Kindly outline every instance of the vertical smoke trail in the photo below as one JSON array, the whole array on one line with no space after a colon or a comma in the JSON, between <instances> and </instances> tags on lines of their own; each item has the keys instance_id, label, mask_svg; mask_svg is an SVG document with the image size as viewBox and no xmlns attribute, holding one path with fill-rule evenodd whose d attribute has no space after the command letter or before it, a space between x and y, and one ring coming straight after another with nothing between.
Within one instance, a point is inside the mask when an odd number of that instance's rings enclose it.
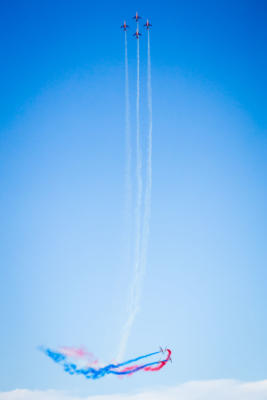
<instances>
[{"instance_id":1,"label":"vertical smoke trail","mask_svg":"<svg viewBox=\"0 0 267 400\"><path fill-rule=\"evenodd\" d=\"M126 196L125 203L125 213L127 228L128 235L127 240L127 264L131 263L130 262L130 256L132 223L131 213L132 203L132 193L131 170L132 153L131 144L130 114L129 88L128 58L127 32L125 29L125 134L126 156L125 181Z\"/></svg>"},{"instance_id":2,"label":"vertical smoke trail","mask_svg":"<svg viewBox=\"0 0 267 400\"><path fill-rule=\"evenodd\" d=\"M137 86L136 109L136 169L137 187L136 210L136 234L134 266L134 277L131 289L128 318L124 326L121 340L117 357L118 361L122 359L124 355L131 330L135 317L138 311L141 286L142 271L140 270L141 264L141 217L142 195L142 159L140 137L140 63L139 40L137 37ZM138 23L137 28L138 30Z\"/></svg>"},{"instance_id":3,"label":"vertical smoke trail","mask_svg":"<svg viewBox=\"0 0 267 400\"><path fill-rule=\"evenodd\" d=\"M140 66L139 43L139 39L137 39L137 88L136 111L136 161L137 191L136 217L136 244L135 267L135 272L137 275L139 279L140 267L141 239L141 217L142 195L143 184L142 179L142 158L140 136ZM137 283L138 287L139 281L138 278ZM138 295L138 290L136 294ZM139 287L135 288L139 289ZM138 296L137 301L138 303Z\"/></svg>"},{"instance_id":4,"label":"vertical smoke trail","mask_svg":"<svg viewBox=\"0 0 267 400\"><path fill-rule=\"evenodd\" d=\"M147 251L149 235L150 226L151 204L152 177L152 113L152 96L151 73L151 67L150 44L150 33L148 28L147 33L147 82L148 116L149 123L148 128L147 156L146 163L146 185L144 203L144 215L143 232L142 236L143 238L142 249L141 264L142 274L144 274L146 269L147 255Z\"/></svg>"}]
</instances>

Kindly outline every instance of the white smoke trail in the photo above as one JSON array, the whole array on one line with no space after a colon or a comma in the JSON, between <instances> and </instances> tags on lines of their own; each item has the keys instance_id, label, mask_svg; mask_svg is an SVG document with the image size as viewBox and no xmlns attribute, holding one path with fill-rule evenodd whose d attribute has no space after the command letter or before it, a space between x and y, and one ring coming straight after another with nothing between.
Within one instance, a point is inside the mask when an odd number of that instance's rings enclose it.
<instances>
[{"instance_id":1,"label":"white smoke trail","mask_svg":"<svg viewBox=\"0 0 267 400\"><path fill-rule=\"evenodd\" d=\"M123 358L134 320L138 311L141 287L141 278L142 274L140 269L141 265L141 218L142 196L142 158L140 138L140 61L139 40L137 37L137 85L136 108L136 170L137 186L136 209L135 211L136 215L136 237L135 246L134 269L134 278L133 280L130 294L129 311L128 317L124 326L121 340L117 357L118 362Z\"/></svg>"},{"instance_id":2,"label":"white smoke trail","mask_svg":"<svg viewBox=\"0 0 267 400\"><path fill-rule=\"evenodd\" d=\"M143 241L142 245L141 266L142 275L144 275L146 269L147 257L147 252L149 235L150 227L151 203L152 179L152 115L152 96L151 73L151 67L150 44L150 33L148 29L147 34L147 88L148 110L148 130L146 162L146 185L144 199L144 216L142 237Z\"/></svg>"},{"instance_id":3,"label":"white smoke trail","mask_svg":"<svg viewBox=\"0 0 267 400\"><path fill-rule=\"evenodd\" d=\"M125 29L125 134L126 156L125 181L126 196L125 201L125 211L126 229L128 234L127 239L127 266L130 262L131 252L131 245L132 223L132 192L131 169L132 155L131 140L130 117L129 85L128 60L127 32Z\"/></svg>"},{"instance_id":4,"label":"white smoke trail","mask_svg":"<svg viewBox=\"0 0 267 400\"><path fill-rule=\"evenodd\" d=\"M128 65L127 32L125 29L125 115L125 122L126 144L126 182L127 198L127 202L128 212L130 212L131 206L131 194L132 190L131 179L131 159L132 155L131 146L130 120L130 113L129 90L129 82Z\"/></svg>"}]
</instances>

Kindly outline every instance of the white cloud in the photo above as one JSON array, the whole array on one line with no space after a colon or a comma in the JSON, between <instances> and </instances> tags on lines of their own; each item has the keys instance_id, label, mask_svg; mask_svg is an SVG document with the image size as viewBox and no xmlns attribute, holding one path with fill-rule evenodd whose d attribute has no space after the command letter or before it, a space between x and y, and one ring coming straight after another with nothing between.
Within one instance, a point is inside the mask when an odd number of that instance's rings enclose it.
<instances>
[{"instance_id":1,"label":"white cloud","mask_svg":"<svg viewBox=\"0 0 267 400\"><path fill-rule=\"evenodd\" d=\"M167 388L162 388L158 390L144 392L136 394L125 394L97 396L81 397L74 397L65 393L57 391L33 391L22 389L18 389L13 391L0 393L0 400L267 400L267 380L256 382L248 382L246 383L233 380L214 380L212 381L196 381L186 383L175 387Z\"/></svg>"}]
</instances>

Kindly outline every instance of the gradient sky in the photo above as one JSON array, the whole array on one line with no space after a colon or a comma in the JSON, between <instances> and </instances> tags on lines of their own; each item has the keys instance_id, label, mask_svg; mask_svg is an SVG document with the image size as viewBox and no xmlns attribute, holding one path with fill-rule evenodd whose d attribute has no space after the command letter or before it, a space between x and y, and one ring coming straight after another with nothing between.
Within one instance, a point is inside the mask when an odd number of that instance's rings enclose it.
<instances>
[{"instance_id":1,"label":"gradient sky","mask_svg":"<svg viewBox=\"0 0 267 400\"><path fill-rule=\"evenodd\" d=\"M226 378L246 380L266 379L267 338L267 254L266 239L267 185L267 110L266 1L259 1L166 1L161 5L151 1L131 3L103 1L93 5L86 1L2 1L0 15L1 87L0 140L0 208L1 218L0 237L1 271L0 390L27 389L62 389L81 394L124 392L157 385L172 385L191 380ZM126 262L124 211L125 192L124 185L125 158L124 121L124 49L123 34L119 28L125 18L134 32L135 23L129 19L137 10L152 21L151 43L153 106L153 182L151 231L147 273L145 278L141 307L129 341L127 356L139 355L167 345L174 350L173 363L157 374L141 373L121 381L113 377L95 382L67 375L36 349L38 345L84 345L102 360L109 361L115 356L126 315L126 305L132 272ZM143 36L140 42L141 60L141 105L142 133L146 135L146 40ZM129 55L131 110L134 117L136 44L133 38L129 38Z\"/></svg>"}]
</instances>

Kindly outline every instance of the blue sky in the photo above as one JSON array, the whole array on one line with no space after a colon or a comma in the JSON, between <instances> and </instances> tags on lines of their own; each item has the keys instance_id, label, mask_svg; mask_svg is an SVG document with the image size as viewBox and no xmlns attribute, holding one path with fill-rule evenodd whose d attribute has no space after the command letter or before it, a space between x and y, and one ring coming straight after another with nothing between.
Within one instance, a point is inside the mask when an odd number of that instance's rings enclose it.
<instances>
[{"instance_id":1,"label":"blue sky","mask_svg":"<svg viewBox=\"0 0 267 400\"><path fill-rule=\"evenodd\" d=\"M137 2L128 6L123 2L107 2L91 5L87 1L51 2L17 1L3 2L0 15L1 51L0 179L1 183L0 209L1 217L0 243L1 259L1 358L0 391L20 388L68 390L78 394L95 394L123 392L159 385L173 385L192 380L228 378L253 381L265 379L266 363L266 221L267 124L266 109L266 5L264 1L213 2L209 1L165 2L164 7L153 2ZM174 350L174 363L157 374L142 374L120 381L110 378L105 381L91 382L66 375L35 349L39 345L84 345L101 359L108 361L115 355L126 314L126 304L132 272L126 264L125 227L123 216L125 195L124 184L125 159L124 122L124 49L123 34L119 28L124 19L128 20L136 11L152 20L151 44L153 104L153 181L151 231L147 273L145 277L141 307L129 341L127 356L143 354L165 344ZM146 119L146 40L140 40L141 62L141 121ZM131 113L135 113L135 40L129 38L129 54ZM141 130L146 134L146 124L142 121Z\"/></svg>"}]
</instances>

